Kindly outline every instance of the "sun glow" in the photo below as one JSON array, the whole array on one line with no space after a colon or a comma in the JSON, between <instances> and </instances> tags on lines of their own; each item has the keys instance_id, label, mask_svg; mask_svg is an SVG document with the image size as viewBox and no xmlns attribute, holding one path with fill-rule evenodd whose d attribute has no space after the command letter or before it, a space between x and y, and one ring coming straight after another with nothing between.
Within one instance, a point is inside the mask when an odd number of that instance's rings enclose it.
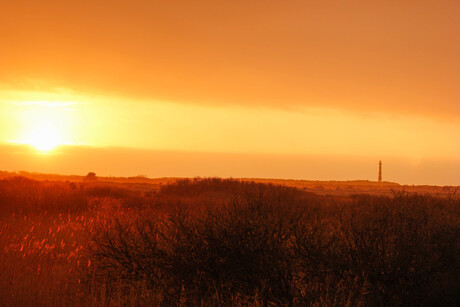
<instances>
[{"instance_id":1,"label":"sun glow","mask_svg":"<svg viewBox=\"0 0 460 307\"><path fill-rule=\"evenodd\" d=\"M26 143L29 144L38 150L43 152L47 152L53 150L58 146L62 144L62 139L56 126L49 122L39 122L34 129L30 133Z\"/></svg>"},{"instance_id":2,"label":"sun glow","mask_svg":"<svg viewBox=\"0 0 460 307\"><path fill-rule=\"evenodd\" d=\"M29 145L35 149L40 153L45 154L49 153L62 145L70 145L75 144L75 134L77 130L75 122L75 109L78 103L62 102L37 101L27 102L14 102L10 104L14 111L11 115L19 128L16 133L12 133L11 142L20 144Z\"/></svg>"}]
</instances>

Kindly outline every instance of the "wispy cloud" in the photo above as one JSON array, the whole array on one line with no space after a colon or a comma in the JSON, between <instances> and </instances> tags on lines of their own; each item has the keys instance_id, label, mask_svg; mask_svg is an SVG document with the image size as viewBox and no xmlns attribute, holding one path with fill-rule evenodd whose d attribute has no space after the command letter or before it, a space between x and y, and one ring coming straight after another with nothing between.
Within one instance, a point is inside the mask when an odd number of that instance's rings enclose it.
<instances>
[{"instance_id":1,"label":"wispy cloud","mask_svg":"<svg viewBox=\"0 0 460 307\"><path fill-rule=\"evenodd\" d=\"M50 101L27 101L25 102L16 102L14 103L18 105L33 106L53 107L69 107L77 104L76 102L72 102Z\"/></svg>"}]
</instances>

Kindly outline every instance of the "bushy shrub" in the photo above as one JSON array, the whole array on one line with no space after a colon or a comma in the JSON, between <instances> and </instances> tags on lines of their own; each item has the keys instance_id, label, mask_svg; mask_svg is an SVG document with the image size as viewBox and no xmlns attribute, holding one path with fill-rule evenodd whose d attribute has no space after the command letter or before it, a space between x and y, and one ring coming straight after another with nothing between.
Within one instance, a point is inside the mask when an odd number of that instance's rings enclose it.
<instances>
[{"instance_id":1,"label":"bushy shrub","mask_svg":"<svg viewBox=\"0 0 460 307\"><path fill-rule=\"evenodd\" d=\"M356 196L345 201L306 195L299 190L278 186L214 179L196 179L192 181L182 181L163 188L150 208L141 210L125 208L100 225L93 235L89 255L93 264L90 276L105 284L126 284L141 283L158 292L162 304L203 304L230 305L234 304L317 305L421 305L436 302L454 306L458 301L459 243L460 227L459 200L418 195L396 194L392 197Z\"/></svg>"},{"instance_id":2,"label":"bushy shrub","mask_svg":"<svg viewBox=\"0 0 460 307\"><path fill-rule=\"evenodd\" d=\"M163 291L163 296L168 303L185 301L189 303L199 303L201 299L212 297L217 294L222 301L231 301L237 294L243 297L257 297L262 300L278 303L287 303L293 300L292 286L294 271L293 255L290 240L295 233L302 217L302 211L292 202L290 207L282 207L284 199L295 199L296 190L263 185L252 185L253 193L242 192L226 204L219 206L197 206L190 208L177 208L160 217L156 212L141 216L123 215L115 217L110 223L103 226L93 238L91 253L101 278L106 278L108 272L112 278L137 280L146 279L152 286Z\"/></svg>"}]
</instances>

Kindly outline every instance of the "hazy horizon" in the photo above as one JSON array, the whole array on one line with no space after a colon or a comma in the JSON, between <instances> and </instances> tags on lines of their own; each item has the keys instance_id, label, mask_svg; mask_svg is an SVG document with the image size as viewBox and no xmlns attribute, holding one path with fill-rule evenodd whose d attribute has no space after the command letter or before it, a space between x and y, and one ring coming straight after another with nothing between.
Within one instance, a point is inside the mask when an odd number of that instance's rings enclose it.
<instances>
[{"instance_id":1,"label":"hazy horizon","mask_svg":"<svg viewBox=\"0 0 460 307\"><path fill-rule=\"evenodd\" d=\"M309 180L331 181L362 180L377 181L378 171L378 160L374 157L320 156L229 153L216 153L164 150L144 150L129 148L101 148L78 146L65 146L58 148L54 154L37 154L32 147L24 145L0 146L0 171L23 171L52 174L75 175L85 175L89 172L95 172L100 176L129 177L141 175L152 178L169 177L198 177L253 178ZM460 166L460 161L443 161L426 159L413 163L405 158L387 157L383 161L383 181L394 182L401 184L460 186L460 181L457 170ZM443 178L437 180L432 178Z\"/></svg>"}]
</instances>

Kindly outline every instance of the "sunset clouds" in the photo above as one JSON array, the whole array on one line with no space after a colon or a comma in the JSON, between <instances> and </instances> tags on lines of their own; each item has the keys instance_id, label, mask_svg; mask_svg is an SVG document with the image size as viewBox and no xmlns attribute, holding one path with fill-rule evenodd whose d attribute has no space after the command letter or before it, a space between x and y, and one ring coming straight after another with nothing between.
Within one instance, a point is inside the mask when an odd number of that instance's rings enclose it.
<instances>
[{"instance_id":1,"label":"sunset clouds","mask_svg":"<svg viewBox=\"0 0 460 307\"><path fill-rule=\"evenodd\" d=\"M61 1L9 1L1 4L1 63L0 82L13 84L25 82L32 86L37 79L51 87L67 87L78 91L120 95L134 99L151 100L155 99L188 104L262 106L285 108L301 106L319 106L334 107L356 111L397 112L453 117L460 117L459 90L460 18L458 1L431 1L341 2L285 1L281 2L247 1L216 2L104 1L65 2Z\"/></svg>"},{"instance_id":2,"label":"sunset clouds","mask_svg":"<svg viewBox=\"0 0 460 307\"><path fill-rule=\"evenodd\" d=\"M0 144L19 143L40 131L60 131L55 143L104 147L127 147L137 149L267 155L315 155L320 156L365 157L371 160L402 159L416 164L427 159L457 168L460 155L460 5L460 1L345 1L197 1L3 1L0 6ZM314 178L325 174L317 171L305 177ZM361 177L357 171L351 178Z\"/></svg>"}]
</instances>

